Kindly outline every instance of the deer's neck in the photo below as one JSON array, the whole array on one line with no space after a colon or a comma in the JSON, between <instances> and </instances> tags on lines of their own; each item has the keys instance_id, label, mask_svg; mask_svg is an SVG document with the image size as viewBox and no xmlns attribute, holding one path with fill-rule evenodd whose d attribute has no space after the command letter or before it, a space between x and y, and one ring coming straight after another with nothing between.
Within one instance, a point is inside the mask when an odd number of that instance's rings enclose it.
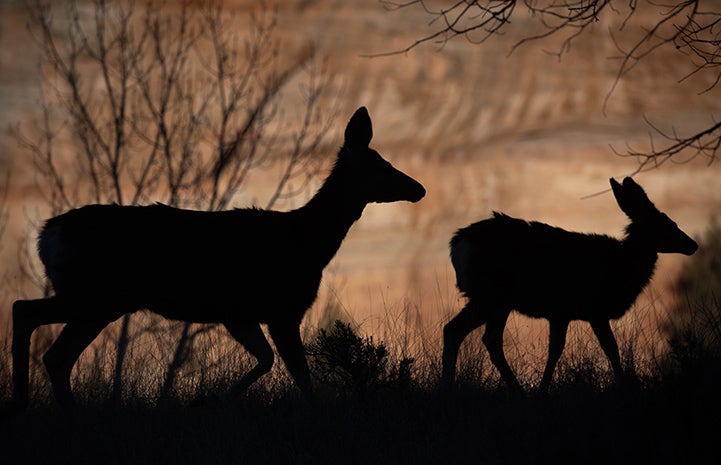
<instances>
[{"instance_id":1,"label":"deer's neck","mask_svg":"<svg viewBox=\"0 0 721 465\"><path fill-rule=\"evenodd\" d=\"M638 289L639 293L645 285L649 282L653 274L658 257L658 254L654 246L653 241L649 239L650 235L645 233L643 227L635 224L630 224L626 230L626 235L622 242L622 246L628 267L626 271L628 281L632 283L638 283L640 288Z\"/></svg>"},{"instance_id":2,"label":"deer's neck","mask_svg":"<svg viewBox=\"0 0 721 465\"><path fill-rule=\"evenodd\" d=\"M353 183L344 177L342 170L336 167L316 194L307 204L296 211L302 227L306 232L308 252L318 259L324 267L335 255L353 223L359 219L366 205L364 201L359 200L356 194L350 187Z\"/></svg>"}]
</instances>

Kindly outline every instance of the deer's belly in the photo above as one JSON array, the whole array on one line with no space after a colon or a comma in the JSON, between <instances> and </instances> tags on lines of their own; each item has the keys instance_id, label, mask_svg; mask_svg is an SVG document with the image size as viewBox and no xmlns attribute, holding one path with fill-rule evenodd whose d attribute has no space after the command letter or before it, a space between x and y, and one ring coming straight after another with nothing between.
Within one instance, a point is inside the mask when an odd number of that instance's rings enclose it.
<instances>
[{"instance_id":1,"label":"deer's belly","mask_svg":"<svg viewBox=\"0 0 721 465\"><path fill-rule=\"evenodd\" d=\"M236 280L229 279L228 282L207 283L201 288L194 286L187 288L180 286L168 286L166 291L162 293L152 292L138 299L138 305L171 319L198 322L219 322L244 320L264 323L279 319L291 319L300 321L307 310L315 300L321 279L298 278L294 279L281 279L281 275L274 278L261 280L248 278Z\"/></svg>"},{"instance_id":2,"label":"deer's belly","mask_svg":"<svg viewBox=\"0 0 721 465\"><path fill-rule=\"evenodd\" d=\"M555 319L569 321L577 320L590 321L597 319L600 320L614 320L623 316L630 306L624 303L614 302L610 302L606 300L589 300L583 301L569 302L563 301L529 302L520 302L513 306L513 309L525 315L535 318Z\"/></svg>"}]
</instances>

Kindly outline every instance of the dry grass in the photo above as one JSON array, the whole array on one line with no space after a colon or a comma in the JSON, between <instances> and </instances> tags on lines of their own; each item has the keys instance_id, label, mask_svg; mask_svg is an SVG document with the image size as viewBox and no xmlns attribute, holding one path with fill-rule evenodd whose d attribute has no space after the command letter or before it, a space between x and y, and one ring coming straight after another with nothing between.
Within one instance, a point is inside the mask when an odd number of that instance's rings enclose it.
<instances>
[{"instance_id":1,"label":"dry grass","mask_svg":"<svg viewBox=\"0 0 721 465\"><path fill-rule=\"evenodd\" d=\"M363 336L363 327L347 323L355 340L366 344L367 364L378 363L379 346L384 349L385 364L377 370L378 376L391 374L403 357L412 357L409 382L380 384L358 396L352 382L337 384L320 383L314 399L300 398L280 363L244 396L212 406L193 406L193 400L225 389L250 363L244 352L219 327L203 332L195 341L193 351L183 363L171 391L158 397L177 338L177 326L147 320L138 322L122 380L121 402L112 399L113 346L112 327L84 354L74 372L73 382L80 406L69 411L55 407L43 369L34 364L32 380L32 406L23 413L9 409L10 382L9 334L4 338L0 363L0 395L4 406L0 414L0 448L29 464L60 460L64 463L314 463L556 463L560 460L584 463L656 463L703 462L716 456L714 442L720 430L712 420L721 414L717 393L721 383L721 351L708 345L705 354L659 353L649 358L636 349L648 335L622 330L619 337L626 366L635 372L637 382L615 385L606 362L591 335L580 327L569 338L567 351L560 362L552 392L543 396L530 390L540 374L539 347L520 343L512 327L507 333L509 358L530 392L525 398L513 397L500 382L476 333L462 347L458 388L449 393L438 388L439 363L437 343L410 338L404 322L392 321L384 338ZM34 360L52 335L48 330L34 338ZM316 340L319 328L306 327L306 342Z\"/></svg>"},{"instance_id":2,"label":"dry grass","mask_svg":"<svg viewBox=\"0 0 721 465\"><path fill-rule=\"evenodd\" d=\"M19 412L11 404L10 333L6 332L0 343L0 448L11 457L22 457L25 464L55 462L79 464L210 463L298 463L491 464L588 463L592 464L645 463L664 464L716 462L721 404L718 394L721 384L721 301L715 297L721 286L715 266L721 253L718 227L710 229L698 254L690 259L680 283L686 294L675 319L661 319L666 314L653 304L638 305L614 325L628 379L616 382L587 324L574 323L549 394L534 392L545 360L545 330L526 318L512 318L506 332L506 353L529 394L516 397L502 384L480 340L481 331L473 332L461 348L457 388L448 391L439 388L441 331L427 324L419 307L408 300L400 305L383 302L384 316L355 323L338 299L321 300L302 328L318 388L312 398L301 398L280 362L243 396L210 404L196 401L224 391L252 362L221 326L192 325L193 345L179 364L172 363L181 326L143 313L133 318L131 342L121 379L118 398L113 395L116 325L107 329L83 355L74 370L73 383L79 406L68 410L56 407L40 359L58 327L43 328L34 336L32 348L31 406ZM437 313L449 318L453 312L452 299L443 291L436 296ZM178 366L171 384L167 379L170 366Z\"/></svg>"}]
</instances>

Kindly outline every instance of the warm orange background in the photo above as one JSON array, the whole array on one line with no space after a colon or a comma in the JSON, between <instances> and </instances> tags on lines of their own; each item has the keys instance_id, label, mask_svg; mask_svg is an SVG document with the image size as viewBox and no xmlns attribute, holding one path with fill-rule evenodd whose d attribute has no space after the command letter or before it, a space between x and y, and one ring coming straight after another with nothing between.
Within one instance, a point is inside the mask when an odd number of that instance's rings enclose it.
<instances>
[{"instance_id":1,"label":"warm orange background","mask_svg":"<svg viewBox=\"0 0 721 465\"><path fill-rule=\"evenodd\" d=\"M334 153L341 142L342 129L356 107L367 106L374 124L373 147L396 166L425 184L428 194L421 202L369 206L327 269L320 299L308 318L318 318L329 293L337 298L345 313L369 332L382 332L392 319L426 330L430 337L439 337L441 324L463 305L454 287L447 246L452 232L497 210L575 230L621 236L626 220L608 189L608 177L621 177L635 170L638 161L619 157L610 149L646 148L652 131L643 120L644 115L660 128L686 133L704 128L721 117L721 86L700 95L714 76L700 75L681 83L677 82L692 69L688 58L671 47L660 48L619 81L603 112L604 99L613 85L620 62L608 32L625 18L608 13L599 24L574 41L571 50L560 59L546 52L559 50L560 37L522 46L509 55L511 45L534 27L520 8L506 34L477 46L459 38L439 47L429 43L400 55L370 58L365 55L401 49L428 31L428 18L418 9L387 11L375 0L359 1L321 0L311 2L280 0L278 30L287 55L313 42L334 77L334 92L340 92L340 110L331 134L336 140L327 150ZM36 189L28 157L4 128L33 118L39 109L38 53L27 34L20 2L4 1L0 13L0 171L11 170L10 223L0 249L0 271L10 280L0 297L0 325L9 321L9 306L23 284L17 271L17 239L31 231L29 221L42 217L43 202ZM721 164L701 158L681 165L670 164L635 177L653 201L691 235L699 236L721 204ZM663 255L652 283L637 305L646 306L650 297L656 310L665 311L673 302L669 291L683 258ZM263 174L256 174L234 206L242 208L271 189ZM648 23L656 18L652 12L640 13L633 20ZM227 1L228 7L243 9L256 2ZM302 104L297 96L287 95L287 108ZM520 320L521 329L531 325L525 320ZM633 31L620 38L633 39Z\"/></svg>"}]
</instances>

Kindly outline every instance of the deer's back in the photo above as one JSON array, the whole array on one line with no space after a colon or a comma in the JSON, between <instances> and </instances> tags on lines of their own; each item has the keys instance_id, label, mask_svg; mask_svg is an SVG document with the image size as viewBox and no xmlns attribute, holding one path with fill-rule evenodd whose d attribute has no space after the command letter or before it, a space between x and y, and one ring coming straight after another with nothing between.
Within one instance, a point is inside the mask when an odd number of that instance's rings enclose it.
<instances>
[{"instance_id":1,"label":"deer's back","mask_svg":"<svg viewBox=\"0 0 721 465\"><path fill-rule=\"evenodd\" d=\"M76 300L113 299L122 313L147 307L171 318L199 321L217 321L231 307L257 319L251 312L262 312L264 317L270 316L268 301L275 302L277 307L302 307L303 312L315 298L323 267L303 255L306 231L293 224L293 215L282 212L249 209L219 212L206 212L177 209L158 204L144 207L92 205L73 210L47 221L39 237L39 254L57 296ZM205 317L198 318L202 306Z\"/></svg>"},{"instance_id":2,"label":"deer's back","mask_svg":"<svg viewBox=\"0 0 721 465\"><path fill-rule=\"evenodd\" d=\"M573 232L536 222L528 222L495 212L493 217L473 224L456 232L451 241L451 259L456 272L458 288L466 297L509 309L514 309L533 317L561 316L568 319L589 319L595 316L606 318L619 318L629 308L650 277L655 262L640 264L629 256L621 241L608 236Z\"/></svg>"}]
</instances>

